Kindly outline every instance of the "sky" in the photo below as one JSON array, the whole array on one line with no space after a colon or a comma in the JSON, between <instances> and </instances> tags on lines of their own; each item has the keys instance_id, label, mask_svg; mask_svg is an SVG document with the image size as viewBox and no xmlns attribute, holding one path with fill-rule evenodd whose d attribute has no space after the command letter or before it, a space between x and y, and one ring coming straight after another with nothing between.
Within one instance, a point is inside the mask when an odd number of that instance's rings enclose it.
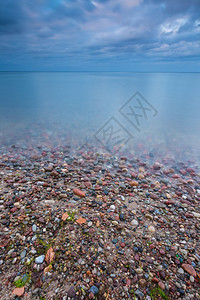
<instances>
[{"instance_id":1,"label":"sky","mask_svg":"<svg viewBox=\"0 0 200 300\"><path fill-rule=\"evenodd\" d=\"M200 72L200 0L90 0L0 0L0 71L110 71L153 72Z\"/></svg>"}]
</instances>

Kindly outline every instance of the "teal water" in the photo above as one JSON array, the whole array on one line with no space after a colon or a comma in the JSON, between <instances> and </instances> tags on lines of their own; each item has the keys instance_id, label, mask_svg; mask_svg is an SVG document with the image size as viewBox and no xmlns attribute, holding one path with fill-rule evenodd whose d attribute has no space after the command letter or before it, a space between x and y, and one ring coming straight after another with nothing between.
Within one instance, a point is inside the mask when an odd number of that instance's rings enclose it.
<instances>
[{"instance_id":1,"label":"teal water","mask_svg":"<svg viewBox=\"0 0 200 300\"><path fill-rule=\"evenodd\" d=\"M53 132L52 138L57 135L63 140L72 137L77 140L93 138L96 132L113 116L116 120L136 138L145 142L147 135L152 140L161 140L167 144L170 139L172 145L175 138L175 143L179 143L179 138L183 143L183 145L192 149L198 149L200 142L200 73L72 73L0 72L0 126L1 144L19 141L28 131L32 139L39 134L37 130L41 128L49 133ZM140 93L157 112L156 116L148 116L142 123L142 129L139 133L128 119L121 114L120 109L135 92Z\"/></svg>"}]
</instances>

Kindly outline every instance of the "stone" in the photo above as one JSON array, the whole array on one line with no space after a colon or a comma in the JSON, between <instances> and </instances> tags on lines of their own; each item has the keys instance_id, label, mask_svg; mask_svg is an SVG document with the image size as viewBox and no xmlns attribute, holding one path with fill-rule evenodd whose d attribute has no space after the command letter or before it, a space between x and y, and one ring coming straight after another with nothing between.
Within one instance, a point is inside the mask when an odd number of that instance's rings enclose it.
<instances>
[{"instance_id":1,"label":"stone","mask_svg":"<svg viewBox=\"0 0 200 300\"><path fill-rule=\"evenodd\" d=\"M200 218L200 213L194 212L192 212L193 216L197 218Z\"/></svg>"},{"instance_id":2,"label":"stone","mask_svg":"<svg viewBox=\"0 0 200 300\"><path fill-rule=\"evenodd\" d=\"M184 270L181 268L180 268L176 271L180 274L184 274Z\"/></svg>"},{"instance_id":3,"label":"stone","mask_svg":"<svg viewBox=\"0 0 200 300\"><path fill-rule=\"evenodd\" d=\"M148 282L144 279L140 279L139 281L139 285L142 287L145 287L147 283Z\"/></svg>"},{"instance_id":4,"label":"stone","mask_svg":"<svg viewBox=\"0 0 200 300\"><path fill-rule=\"evenodd\" d=\"M26 250L23 250L20 255L21 259L25 258L26 254Z\"/></svg>"},{"instance_id":5,"label":"stone","mask_svg":"<svg viewBox=\"0 0 200 300\"><path fill-rule=\"evenodd\" d=\"M24 287L20 287L22 288L16 288L12 291L12 295L13 294L20 297L24 294Z\"/></svg>"},{"instance_id":6,"label":"stone","mask_svg":"<svg viewBox=\"0 0 200 300\"><path fill-rule=\"evenodd\" d=\"M133 187L137 187L138 186L138 182L136 181L132 181L128 183Z\"/></svg>"},{"instance_id":7,"label":"stone","mask_svg":"<svg viewBox=\"0 0 200 300\"><path fill-rule=\"evenodd\" d=\"M90 289L90 293L91 291L94 295L98 294L98 288L96 286L92 286Z\"/></svg>"},{"instance_id":8,"label":"stone","mask_svg":"<svg viewBox=\"0 0 200 300\"><path fill-rule=\"evenodd\" d=\"M142 297L144 297L144 293L142 293L138 288L135 292L135 295L141 299L145 299Z\"/></svg>"},{"instance_id":9,"label":"stone","mask_svg":"<svg viewBox=\"0 0 200 300\"><path fill-rule=\"evenodd\" d=\"M195 270L193 266L189 264L182 264L182 268L188 273L194 277L196 277L196 275L197 275Z\"/></svg>"},{"instance_id":10,"label":"stone","mask_svg":"<svg viewBox=\"0 0 200 300\"><path fill-rule=\"evenodd\" d=\"M148 227L149 232L154 233L155 233L155 227L151 225Z\"/></svg>"},{"instance_id":11,"label":"stone","mask_svg":"<svg viewBox=\"0 0 200 300\"><path fill-rule=\"evenodd\" d=\"M119 218L121 221L125 221L125 218L123 213L121 213L119 214Z\"/></svg>"},{"instance_id":12,"label":"stone","mask_svg":"<svg viewBox=\"0 0 200 300\"><path fill-rule=\"evenodd\" d=\"M76 291L74 286L71 286L68 291L67 294L68 297L73 298L76 296Z\"/></svg>"},{"instance_id":13,"label":"stone","mask_svg":"<svg viewBox=\"0 0 200 300\"><path fill-rule=\"evenodd\" d=\"M158 195L154 193L150 193L149 196L150 198L154 200L158 200L159 198L159 196Z\"/></svg>"},{"instance_id":14,"label":"stone","mask_svg":"<svg viewBox=\"0 0 200 300\"><path fill-rule=\"evenodd\" d=\"M46 255L40 255L40 256L35 258L35 263L38 264L42 264L44 262L45 256Z\"/></svg>"},{"instance_id":15,"label":"stone","mask_svg":"<svg viewBox=\"0 0 200 300\"><path fill-rule=\"evenodd\" d=\"M110 207L110 211L114 212L116 208L115 205L111 205Z\"/></svg>"},{"instance_id":16,"label":"stone","mask_svg":"<svg viewBox=\"0 0 200 300\"><path fill-rule=\"evenodd\" d=\"M44 224L45 222L44 218L42 217L41 217L37 220L41 223Z\"/></svg>"},{"instance_id":17,"label":"stone","mask_svg":"<svg viewBox=\"0 0 200 300\"><path fill-rule=\"evenodd\" d=\"M193 276L191 274L190 279L190 280L193 284L195 280Z\"/></svg>"},{"instance_id":18,"label":"stone","mask_svg":"<svg viewBox=\"0 0 200 300\"><path fill-rule=\"evenodd\" d=\"M165 284L161 281L159 281L158 286L163 290L165 290Z\"/></svg>"},{"instance_id":19,"label":"stone","mask_svg":"<svg viewBox=\"0 0 200 300\"><path fill-rule=\"evenodd\" d=\"M144 272L143 269L139 268L136 268L135 271L137 274L142 274Z\"/></svg>"},{"instance_id":20,"label":"stone","mask_svg":"<svg viewBox=\"0 0 200 300\"><path fill-rule=\"evenodd\" d=\"M73 189L74 194L80 197L85 197L85 193L80 190L76 188Z\"/></svg>"},{"instance_id":21,"label":"stone","mask_svg":"<svg viewBox=\"0 0 200 300\"><path fill-rule=\"evenodd\" d=\"M138 221L134 219L131 221L131 225L134 227L137 227L139 223L138 222Z\"/></svg>"},{"instance_id":22,"label":"stone","mask_svg":"<svg viewBox=\"0 0 200 300\"><path fill-rule=\"evenodd\" d=\"M35 232L37 231L37 227L34 223L32 226L32 231Z\"/></svg>"}]
</instances>

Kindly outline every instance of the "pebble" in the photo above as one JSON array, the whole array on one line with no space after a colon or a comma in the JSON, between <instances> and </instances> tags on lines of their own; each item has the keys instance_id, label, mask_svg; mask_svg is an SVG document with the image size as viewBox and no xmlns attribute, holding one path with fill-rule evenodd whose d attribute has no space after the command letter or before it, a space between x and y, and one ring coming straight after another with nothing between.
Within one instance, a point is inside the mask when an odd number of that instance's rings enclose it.
<instances>
[{"instance_id":1,"label":"pebble","mask_svg":"<svg viewBox=\"0 0 200 300\"><path fill-rule=\"evenodd\" d=\"M143 269L139 268L136 268L135 271L137 274L142 274L144 272Z\"/></svg>"},{"instance_id":2,"label":"pebble","mask_svg":"<svg viewBox=\"0 0 200 300\"><path fill-rule=\"evenodd\" d=\"M191 274L190 279L190 280L193 284L195 280L193 276Z\"/></svg>"},{"instance_id":3,"label":"pebble","mask_svg":"<svg viewBox=\"0 0 200 300\"><path fill-rule=\"evenodd\" d=\"M35 232L37 231L37 227L34 223L32 226L32 231Z\"/></svg>"},{"instance_id":4,"label":"pebble","mask_svg":"<svg viewBox=\"0 0 200 300\"><path fill-rule=\"evenodd\" d=\"M46 255L41 255L35 258L35 263L38 264L42 264L44 262L45 256Z\"/></svg>"},{"instance_id":5,"label":"pebble","mask_svg":"<svg viewBox=\"0 0 200 300\"><path fill-rule=\"evenodd\" d=\"M144 293L143 293L138 289L135 291L135 295L141 299L143 299L144 295Z\"/></svg>"},{"instance_id":6,"label":"pebble","mask_svg":"<svg viewBox=\"0 0 200 300\"><path fill-rule=\"evenodd\" d=\"M111 205L110 207L110 211L114 212L116 208L115 205Z\"/></svg>"},{"instance_id":7,"label":"pebble","mask_svg":"<svg viewBox=\"0 0 200 300\"><path fill-rule=\"evenodd\" d=\"M68 291L67 294L68 297L73 298L76 296L76 291L74 286L71 286Z\"/></svg>"},{"instance_id":8,"label":"pebble","mask_svg":"<svg viewBox=\"0 0 200 300\"><path fill-rule=\"evenodd\" d=\"M85 197L85 193L80 190L76 188L73 189L74 194L80 197Z\"/></svg>"},{"instance_id":9,"label":"pebble","mask_svg":"<svg viewBox=\"0 0 200 300\"><path fill-rule=\"evenodd\" d=\"M193 266L189 264L182 264L182 268L188 273L193 276L196 277L196 275L197 275L195 270Z\"/></svg>"},{"instance_id":10,"label":"pebble","mask_svg":"<svg viewBox=\"0 0 200 300\"><path fill-rule=\"evenodd\" d=\"M134 227L137 227L139 223L138 222L138 221L134 219L131 221L131 225Z\"/></svg>"},{"instance_id":11,"label":"pebble","mask_svg":"<svg viewBox=\"0 0 200 300\"><path fill-rule=\"evenodd\" d=\"M93 285L90 289L90 290L94 295L98 294L99 289L95 286Z\"/></svg>"},{"instance_id":12,"label":"pebble","mask_svg":"<svg viewBox=\"0 0 200 300\"><path fill-rule=\"evenodd\" d=\"M113 226L114 225L118 225L119 224L118 221L112 221Z\"/></svg>"},{"instance_id":13,"label":"pebble","mask_svg":"<svg viewBox=\"0 0 200 300\"><path fill-rule=\"evenodd\" d=\"M155 233L155 227L151 225L151 226L148 227L149 232L154 233Z\"/></svg>"},{"instance_id":14,"label":"pebble","mask_svg":"<svg viewBox=\"0 0 200 300\"><path fill-rule=\"evenodd\" d=\"M26 254L26 250L23 250L20 255L21 259L25 258Z\"/></svg>"},{"instance_id":15,"label":"pebble","mask_svg":"<svg viewBox=\"0 0 200 300\"><path fill-rule=\"evenodd\" d=\"M177 272L180 274L184 274L184 270L181 268L179 268Z\"/></svg>"},{"instance_id":16,"label":"pebble","mask_svg":"<svg viewBox=\"0 0 200 300\"><path fill-rule=\"evenodd\" d=\"M200 218L200 213L194 212L192 212L193 216L197 218Z\"/></svg>"},{"instance_id":17,"label":"pebble","mask_svg":"<svg viewBox=\"0 0 200 300\"><path fill-rule=\"evenodd\" d=\"M31 299L38 295L47 295L51 298L68 299L96 299L126 299L133 298L133 290L136 298L150 300L150 291L158 285L170 299L176 298L197 299L199 286L200 256L198 239L199 235L199 209L200 193L196 194L200 185L198 173L185 171L195 162L182 163L174 158L160 155L160 148L156 148L156 155L141 148L136 157L136 153L124 158L87 149L77 154L55 141L56 147L47 147L50 140L44 136L34 149L28 145L24 151L21 147L0 149L0 172L1 176L0 203L4 208L0 212L0 232L1 266L0 279L5 286L4 277L8 278L6 288L10 296L14 288L13 281L18 275L18 280L30 272L33 277L29 283L25 285L25 295ZM74 216L69 220L61 222L64 211ZM53 254L46 254L51 249L46 245L52 245ZM50 270L48 256L52 261L52 270Z\"/></svg>"},{"instance_id":18,"label":"pebble","mask_svg":"<svg viewBox=\"0 0 200 300\"><path fill-rule=\"evenodd\" d=\"M158 286L163 290L165 290L165 284L161 281L159 281Z\"/></svg>"}]
</instances>

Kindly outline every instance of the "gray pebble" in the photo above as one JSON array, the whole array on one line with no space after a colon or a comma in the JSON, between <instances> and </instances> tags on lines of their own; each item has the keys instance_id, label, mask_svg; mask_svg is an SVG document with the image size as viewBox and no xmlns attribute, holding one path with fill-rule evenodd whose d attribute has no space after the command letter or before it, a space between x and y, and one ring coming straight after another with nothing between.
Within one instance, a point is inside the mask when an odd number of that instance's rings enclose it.
<instances>
[{"instance_id":1,"label":"gray pebble","mask_svg":"<svg viewBox=\"0 0 200 300\"><path fill-rule=\"evenodd\" d=\"M45 256L46 255L40 255L40 256L35 258L35 263L38 264L42 264L44 262Z\"/></svg>"}]
</instances>

